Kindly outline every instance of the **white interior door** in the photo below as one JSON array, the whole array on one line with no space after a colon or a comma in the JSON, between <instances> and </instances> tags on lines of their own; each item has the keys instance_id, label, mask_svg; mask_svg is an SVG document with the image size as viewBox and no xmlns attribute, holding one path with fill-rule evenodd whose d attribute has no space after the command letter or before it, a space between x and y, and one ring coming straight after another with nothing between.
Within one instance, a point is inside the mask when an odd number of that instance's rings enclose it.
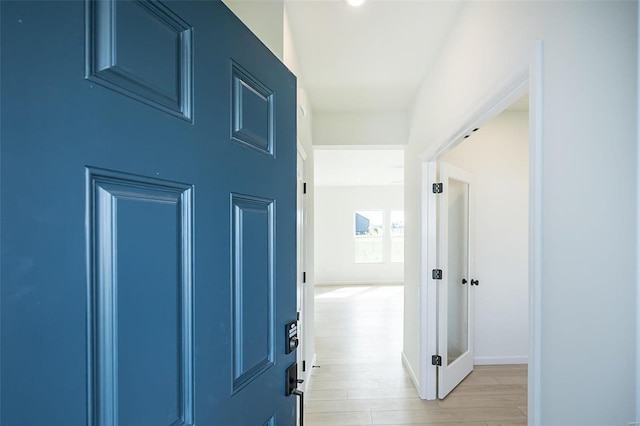
<instances>
[{"instance_id":1,"label":"white interior door","mask_svg":"<svg viewBox=\"0 0 640 426\"><path fill-rule=\"evenodd\" d=\"M442 280L438 281L438 348L441 364L438 368L438 398L443 398L461 382L473 369L473 335L472 270L471 218L472 202L472 178L469 173L445 163L440 163L440 180L443 186L439 204L439 244L438 263L442 273Z\"/></svg>"}]
</instances>

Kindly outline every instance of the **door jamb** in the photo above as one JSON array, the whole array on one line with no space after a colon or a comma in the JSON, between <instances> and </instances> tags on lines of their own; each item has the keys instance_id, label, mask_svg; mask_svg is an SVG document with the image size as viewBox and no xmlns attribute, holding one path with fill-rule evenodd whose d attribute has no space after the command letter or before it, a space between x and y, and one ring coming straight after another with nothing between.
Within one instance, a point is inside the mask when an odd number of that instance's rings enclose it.
<instances>
[{"instance_id":1,"label":"door jamb","mask_svg":"<svg viewBox=\"0 0 640 426\"><path fill-rule=\"evenodd\" d=\"M419 394L422 399L437 399L437 368L430 363L431 354L437 354L437 295L429 271L436 268L436 201L430 185L435 182L437 160L453 148L475 129L493 118L521 96L529 91L529 160L530 164L529 205L529 346L528 393L528 421L530 425L538 425L540 421L541 325L542 231L543 159L543 120L544 104L543 77L544 53L542 40L537 40L530 58L523 67L518 68L511 78L505 81L474 109L474 113L458 127L454 133L422 154L421 199L421 223L420 336L420 379Z\"/></svg>"},{"instance_id":2,"label":"door jamb","mask_svg":"<svg viewBox=\"0 0 640 426\"><path fill-rule=\"evenodd\" d=\"M303 381L301 387L303 391L307 391L313 360L306 360L308 345L308 341L307 332L309 328L307 317L307 304L308 296L307 285L303 281L302 288L300 315L303 321L300 325L300 343L296 358L307 362L307 367L302 376ZM296 243L297 247L296 251L298 258L295 264L300 266L301 270L297 271L296 280L301 280L303 273L308 277L307 270L307 261L306 240L308 235L307 222L307 200L306 193L302 193L302 223L298 223L298 218L296 219L297 225L296 224L297 232L302 232L302 239L296 238ZM299 139L297 141L297 167L297 173L301 172L303 185L306 185L306 168L307 154ZM299 288L296 282L296 291ZM296 293L296 298L300 297ZM300 195L298 191L296 195ZM299 248L298 243L301 243Z\"/></svg>"}]
</instances>

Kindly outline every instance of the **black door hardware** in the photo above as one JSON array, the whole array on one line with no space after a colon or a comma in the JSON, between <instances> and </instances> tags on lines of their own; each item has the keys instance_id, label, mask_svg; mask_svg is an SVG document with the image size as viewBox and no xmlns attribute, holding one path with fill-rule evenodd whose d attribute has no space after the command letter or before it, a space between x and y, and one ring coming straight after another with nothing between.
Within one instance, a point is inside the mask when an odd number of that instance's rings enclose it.
<instances>
[{"instance_id":1,"label":"black door hardware","mask_svg":"<svg viewBox=\"0 0 640 426\"><path fill-rule=\"evenodd\" d=\"M479 281L478 280L474 280L472 279L470 283L470 285L474 286L473 285L479 286L477 285L479 285Z\"/></svg>"},{"instance_id":2,"label":"black door hardware","mask_svg":"<svg viewBox=\"0 0 640 426\"><path fill-rule=\"evenodd\" d=\"M297 348L299 343L298 339L297 326L297 321L295 320L290 322L285 325L285 344L286 342L285 350L285 354L288 354L292 352Z\"/></svg>"},{"instance_id":3,"label":"black door hardware","mask_svg":"<svg viewBox=\"0 0 640 426\"><path fill-rule=\"evenodd\" d=\"M286 371L286 396L294 395L299 397L299 426L303 426L304 418L304 394L301 390L297 389L297 385L304 382L298 378L297 373L297 363L293 363Z\"/></svg>"},{"instance_id":4,"label":"black door hardware","mask_svg":"<svg viewBox=\"0 0 640 426\"><path fill-rule=\"evenodd\" d=\"M467 283L467 281L464 277L462 280L462 283L463 285Z\"/></svg>"}]
</instances>

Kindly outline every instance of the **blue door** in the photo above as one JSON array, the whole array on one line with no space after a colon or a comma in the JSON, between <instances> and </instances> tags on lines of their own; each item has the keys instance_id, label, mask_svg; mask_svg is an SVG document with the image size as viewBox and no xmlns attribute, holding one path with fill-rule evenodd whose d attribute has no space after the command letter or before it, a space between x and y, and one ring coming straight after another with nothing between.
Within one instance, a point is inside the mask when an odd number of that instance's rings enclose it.
<instances>
[{"instance_id":1,"label":"blue door","mask_svg":"<svg viewBox=\"0 0 640 426\"><path fill-rule=\"evenodd\" d=\"M1 211L0 318L1 322L0 419L2 426L59 426L294 425L296 401L286 395L285 371L295 362L295 351L286 354L285 327L295 316L296 166L295 129L295 78L219 1L137 1L92 0L84 1L1 1Z\"/></svg>"}]
</instances>

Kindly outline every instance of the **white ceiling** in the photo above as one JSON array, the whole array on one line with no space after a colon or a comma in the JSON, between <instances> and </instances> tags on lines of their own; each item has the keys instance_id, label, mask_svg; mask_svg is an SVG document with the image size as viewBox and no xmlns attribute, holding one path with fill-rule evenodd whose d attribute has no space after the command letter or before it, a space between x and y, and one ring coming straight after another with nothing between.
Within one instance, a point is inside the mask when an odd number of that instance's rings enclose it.
<instances>
[{"instance_id":1,"label":"white ceiling","mask_svg":"<svg viewBox=\"0 0 640 426\"><path fill-rule=\"evenodd\" d=\"M387 185L403 185L404 177L404 150L381 148L376 149L351 146L337 149L324 147L317 147L314 151L314 180L316 186L354 186ZM506 109L508 111L515 111L521 112L529 110L529 95L525 94Z\"/></svg>"},{"instance_id":2,"label":"white ceiling","mask_svg":"<svg viewBox=\"0 0 640 426\"><path fill-rule=\"evenodd\" d=\"M360 186L383 185L403 185L404 177L404 149L326 149L314 149L314 180L315 186Z\"/></svg>"},{"instance_id":3,"label":"white ceiling","mask_svg":"<svg viewBox=\"0 0 640 426\"><path fill-rule=\"evenodd\" d=\"M317 112L336 111L365 111L404 110L408 109L422 80L462 6L462 2L457 0L369 0L359 8L350 7L345 0L286 0L286 6L301 72L313 110Z\"/></svg>"},{"instance_id":4,"label":"white ceiling","mask_svg":"<svg viewBox=\"0 0 640 426\"><path fill-rule=\"evenodd\" d=\"M288 15L297 54L298 63L308 97L314 112L355 112L408 110L423 79L463 5L460 0L369 0L360 8L349 7L345 0L285 0ZM357 147L322 147L314 150L314 179L317 186L404 185L404 150ZM508 109L519 111L528 109L528 97L524 96Z\"/></svg>"}]
</instances>

